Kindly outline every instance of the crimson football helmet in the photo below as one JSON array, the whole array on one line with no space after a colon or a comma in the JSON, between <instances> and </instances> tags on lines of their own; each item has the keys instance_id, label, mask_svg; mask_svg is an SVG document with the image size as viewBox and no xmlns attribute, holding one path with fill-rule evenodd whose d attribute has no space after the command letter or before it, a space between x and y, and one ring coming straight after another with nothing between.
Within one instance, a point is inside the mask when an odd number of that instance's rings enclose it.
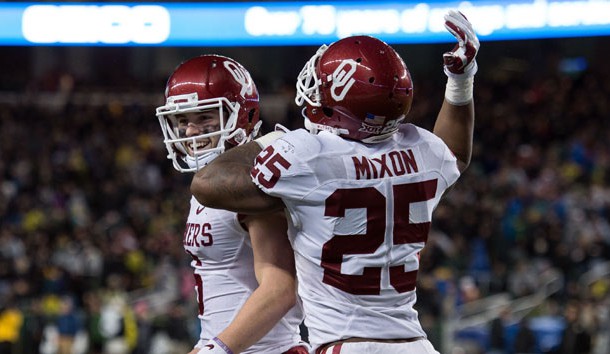
<instances>
[{"instance_id":1,"label":"crimson football helmet","mask_svg":"<svg viewBox=\"0 0 610 354\"><path fill-rule=\"evenodd\" d=\"M257 134L261 124L259 120L259 97L257 89L249 73L241 64L230 58L218 55L204 55L187 60L178 66L168 80L165 91L165 105L158 107L156 112L164 137L164 142L168 151L168 159L172 160L174 168L181 172L193 172L203 167L229 147L243 144L253 139ZM209 111L218 110L220 118L219 130L189 137L185 137L185 129L178 129L178 118L185 113ZM219 140L216 146L208 149L197 150L197 141L219 135ZM191 154L187 148L187 144L192 147Z\"/></svg>"},{"instance_id":2,"label":"crimson football helmet","mask_svg":"<svg viewBox=\"0 0 610 354\"><path fill-rule=\"evenodd\" d=\"M403 122L410 109L413 97L413 86L410 74L403 60L392 47L380 40L369 36L351 36L333 43L329 46L323 45L306 64L297 78L297 93L295 101L299 106L305 105L303 112L306 128L313 134L325 130L349 139L357 140L367 143L375 143L388 139L398 128L399 124Z\"/></svg>"}]
</instances>

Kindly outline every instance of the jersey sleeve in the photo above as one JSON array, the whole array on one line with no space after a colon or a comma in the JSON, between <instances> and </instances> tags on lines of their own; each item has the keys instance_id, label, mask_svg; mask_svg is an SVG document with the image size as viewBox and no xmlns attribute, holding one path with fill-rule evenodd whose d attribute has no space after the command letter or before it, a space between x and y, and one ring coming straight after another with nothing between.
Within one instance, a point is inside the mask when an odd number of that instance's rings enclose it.
<instances>
[{"instance_id":1,"label":"jersey sleeve","mask_svg":"<svg viewBox=\"0 0 610 354\"><path fill-rule=\"evenodd\" d=\"M453 185L457 181L460 176L460 172L458 168L457 162L457 158L449 148L443 143L443 150L442 161L440 170L441 174L446 181L448 186Z\"/></svg>"},{"instance_id":2,"label":"jersey sleeve","mask_svg":"<svg viewBox=\"0 0 610 354\"><path fill-rule=\"evenodd\" d=\"M317 155L320 150L320 145L313 135L303 129L299 129L286 134L269 145L256 157L251 173L252 180L265 194L284 199L300 199L317 186L317 180L308 163L309 157Z\"/></svg>"},{"instance_id":3,"label":"jersey sleeve","mask_svg":"<svg viewBox=\"0 0 610 354\"><path fill-rule=\"evenodd\" d=\"M424 128L412 128L418 131L421 138L425 142L425 146L423 154L431 159L425 158L432 163L432 168L438 172L448 188L458 180L460 173L457 163L457 158L440 137L425 129Z\"/></svg>"}]
</instances>

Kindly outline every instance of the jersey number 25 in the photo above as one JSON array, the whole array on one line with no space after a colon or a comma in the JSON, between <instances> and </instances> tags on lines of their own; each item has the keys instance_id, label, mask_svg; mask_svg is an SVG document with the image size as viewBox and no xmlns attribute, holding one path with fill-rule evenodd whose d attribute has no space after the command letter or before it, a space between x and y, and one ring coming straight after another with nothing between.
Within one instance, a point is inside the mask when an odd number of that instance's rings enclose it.
<instances>
[{"instance_id":1,"label":"jersey number 25","mask_svg":"<svg viewBox=\"0 0 610 354\"><path fill-rule=\"evenodd\" d=\"M395 245L426 242L430 227L430 221L419 223L409 223L409 209L411 203L427 201L435 197L437 186L437 179L420 182L396 185L393 186L393 199L394 208L393 223L386 225L386 197L373 187L352 189L338 189L326 199L325 216L336 217L345 217L346 209L366 208L366 233L357 235L336 235L324 244L321 257L321 265L324 269L323 282L346 292L357 295L375 295L380 294L382 265L386 259L381 260L379 267L365 267L362 274L354 275L341 273L341 265L345 254L373 254L384 242L387 227L392 227L392 244L390 248ZM390 283L395 290L401 293L414 290L417 276L417 269L410 271L404 271L404 264L389 265L389 277Z\"/></svg>"}]
</instances>

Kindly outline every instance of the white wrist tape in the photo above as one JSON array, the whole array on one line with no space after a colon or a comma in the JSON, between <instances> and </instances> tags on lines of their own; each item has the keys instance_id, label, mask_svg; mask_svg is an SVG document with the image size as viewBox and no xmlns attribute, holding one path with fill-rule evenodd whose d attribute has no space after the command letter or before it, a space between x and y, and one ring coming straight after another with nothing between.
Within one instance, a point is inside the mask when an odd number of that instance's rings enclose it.
<instances>
[{"instance_id":1,"label":"white wrist tape","mask_svg":"<svg viewBox=\"0 0 610 354\"><path fill-rule=\"evenodd\" d=\"M264 149L285 134L285 132L284 131L276 130L258 138L254 140L262 149Z\"/></svg>"},{"instance_id":2,"label":"white wrist tape","mask_svg":"<svg viewBox=\"0 0 610 354\"><path fill-rule=\"evenodd\" d=\"M449 103L460 106L465 105L471 102L473 98L473 92L474 76L467 77L463 78L451 76L449 76L447 81L445 93L445 98Z\"/></svg>"},{"instance_id":3,"label":"white wrist tape","mask_svg":"<svg viewBox=\"0 0 610 354\"><path fill-rule=\"evenodd\" d=\"M198 354L233 354L230 348L218 338L214 336L214 338L208 341L198 352Z\"/></svg>"}]
</instances>

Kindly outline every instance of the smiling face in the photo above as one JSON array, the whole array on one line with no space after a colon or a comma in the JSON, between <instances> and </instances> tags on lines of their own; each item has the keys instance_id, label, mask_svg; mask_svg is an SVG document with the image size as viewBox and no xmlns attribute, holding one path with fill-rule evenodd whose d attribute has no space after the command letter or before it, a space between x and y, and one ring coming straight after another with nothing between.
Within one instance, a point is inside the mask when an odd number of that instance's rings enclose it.
<instances>
[{"instance_id":1,"label":"smiling face","mask_svg":"<svg viewBox=\"0 0 610 354\"><path fill-rule=\"evenodd\" d=\"M209 135L220 130L220 112L216 109L199 112L193 112L174 115L180 138L184 138L202 136L194 141L186 141L184 144L186 148L188 155L193 156L197 153L213 148L217 146L220 138L219 134Z\"/></svg>"}]
</instances>

